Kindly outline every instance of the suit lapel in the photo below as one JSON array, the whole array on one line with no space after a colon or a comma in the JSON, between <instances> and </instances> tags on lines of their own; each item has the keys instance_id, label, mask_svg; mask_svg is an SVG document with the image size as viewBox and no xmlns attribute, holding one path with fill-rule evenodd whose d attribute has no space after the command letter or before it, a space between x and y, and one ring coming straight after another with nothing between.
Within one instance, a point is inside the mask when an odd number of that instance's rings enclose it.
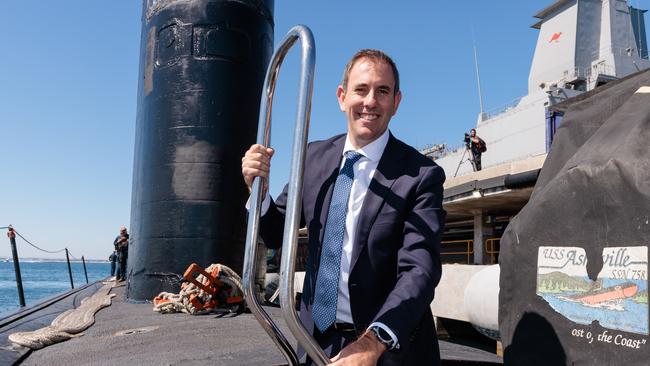
<instances>
[{"instance_id":1,"label":"suit lapel","mask_svg":"<svg viewBox=\"0 0 650 366\"><path fill-rule=\"evenodd\" d=\"M319 242L322 247L324 232L327 219L328 211L330 205L333 188L341 162L345 140L345 134L342 137L332 141L330 148L324 153L323 159L319 159L318 161L322 161L325 165L321 171L318 181L320 187L324 187L326 192L319 218L320 224Z\"/></svg>"},{"instance_id":2,"label":"suit lapel","mask_svg":"<svg viewBox=\"0 0 650 366\"><path fill-rule=\"evenodd\" d=\"M334 184L338 172L345 140L345 134L342 137L336 138L329 142L328 146L319 152L320 156L315 156L310 159L311 165L305 181L306 183L305 190L313 189L315 187L320 187L315 196L310 198L313 205L313 216L308 228L309 236L309 255L307 261L307 271L303 287L303 303L308 305L307 311L311 312L311 303L313 300L315 282L320 261L320 256L326 221Z\"/></svg>"},{"instance_id":3,"label":"suit lapel","mask_svg":"<svg viewBox=\"0 0 650 366\"><path fill-rule=\"evenodd\" d=\"M401 161L404 155L404 151L399 145L396 139L390 134L389 139L370 184L362 207L357 225L357 230L351 258L350 272L351 272L359 256L366 244L371 227L380 210L384 203L384 198L390 190L395 181L401 174L403 164Z\"/></svg>"}]
</instances>

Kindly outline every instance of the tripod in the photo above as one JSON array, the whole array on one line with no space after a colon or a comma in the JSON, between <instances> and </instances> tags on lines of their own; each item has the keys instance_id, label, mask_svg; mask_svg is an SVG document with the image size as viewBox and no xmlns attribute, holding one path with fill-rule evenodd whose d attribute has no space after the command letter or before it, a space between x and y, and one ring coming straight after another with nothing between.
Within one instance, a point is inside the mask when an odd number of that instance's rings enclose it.
<instances>
[{"instance_id":1,"label":"tripod","mask_svg":"<svg viewBox=\"0 0 650 366\"><path fill-rule=\"evenodd\" d=\"M468 152L469 150L470 156L466 159L471 163L473 171L476 172L477 170L474 158L469 146L466 144L465 149L455 172L454 177L456 177L459 169L461 165L465 162L465 156Z\"/></svg>"}]
</instances>

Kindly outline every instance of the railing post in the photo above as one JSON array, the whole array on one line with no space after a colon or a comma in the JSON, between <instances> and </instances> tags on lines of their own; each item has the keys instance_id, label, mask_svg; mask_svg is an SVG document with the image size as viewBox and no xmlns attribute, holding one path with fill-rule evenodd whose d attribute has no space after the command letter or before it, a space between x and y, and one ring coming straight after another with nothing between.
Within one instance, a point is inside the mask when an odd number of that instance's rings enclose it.
<instances>
[{"instance_id":1,"label":"railing post","mask_svg":"<svg viewBox=\"0 0 650 366\"><path fill-rule=\"evenodd\" d=\"M71 288L74 289L74 286L72 274L70 261L69 256L69 252L67 248L65 248L66 257L70 280Z\"/></svg>"},{"instance_id":2,"label":"railing post","mask_svg":"<svg viewBox=\"0 0 650 366\"><path fill-rule=\"evenodd\" d=\"M298 228L295 218L299 217L304 159L311 106L315 60L315 47L312 33L307 27L298 25L292 28L275 51L267 70L260 107L257 142L264 146L270 147L271 110L276 81L282 61L293 44L299 39L302 45L300 83L296 121L288 192L285 224L283 240L283 253L280 274L280 301L286 324L298 342L317 366L329 364L329 360L318 344L301 324L295 308L293 293L294 268L290 265L295 259ZM251 205L249 212L243 281L246 301L253 314L281 351L290 365L299 365L297 356L283 334L257 301L257 287L254 282L255 265L262 198L263 178L257 178L253 180L250 199Z\"/></svg>"},{"instance_id":3,"label":"railing post","mask_svg":"<svg viewBox=\"0 0 650 366\"><path fill-rule=\"evenodd\" d=\"M82 260L84 272L85 277L87 285L89 283L88 279L86 266L85 261L85 259L83 255L81 258Z\"/></svg>"},{"instance_id":4,"label":"railing post","mask_svg":"<svg viewBox=\"0 0 650 366\"><path fill-rule=\"evenodd\" d=\"M26 304L25 301L20 268L17 252L16 243L15 238L16 234L10 225L8 228L7 236L9 237L11 246L15 275L18 293L20 306L25 308Z\"/></svg>"}]
</instances>

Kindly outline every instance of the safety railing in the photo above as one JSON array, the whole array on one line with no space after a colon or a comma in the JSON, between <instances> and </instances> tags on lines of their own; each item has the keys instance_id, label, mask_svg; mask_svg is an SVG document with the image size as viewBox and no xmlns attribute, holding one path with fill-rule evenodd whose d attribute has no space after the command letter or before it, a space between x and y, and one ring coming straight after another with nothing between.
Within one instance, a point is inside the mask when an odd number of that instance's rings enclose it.
<instances>
[{"instance_id":1,"label":"safety railing","mask_svg":"<svg viewBox=\"0 0 650 366\"><path fill-rule=\"evenodd\" d=\"M506 112L511 110L519 106L519 104L523 98L523 96L520 96L506 103L489 110L485 112L486 116L486 119L489 119Z\"/></svg>"},{"instance_id":2,"label":"safety railing","mask_svg":"<svg viewBox=\"0 0 650 366\"><path fill-rule=\"evenodd\" d=\"M492 239L487 239L485 242L485 253L489 255L490 257L490 264L493 264L498 263L498 257L500 250L500 242L501 238L490 238Z\"/></svg>"},{"instance_id":3,"label":"safety railing","mask_svg":"<svg viewBox=\"0 0 650 366\"><path fill-rule=\"evenodd\" d=\"M441 244L442 249L441 252L441 256L465 256L468 265L471 261L471 257L474 253L474 244L473 240L452 240L450 241L442 241ZM460 250L461 247L464 247L464 249Z\"/></svg>"},{"instance_id":4,"label":"safety railing","mask_svg":"<svg viewBox=\"0 0 650 366\"><path fill-rule=\"evenodd\" d=\"M567 69L563 71L563 80L566 82L571 82L575 80L583 80L588 78L587 74L586 76L586 71L578 67L573 67Z\"/></svg>"},{"instance_id":5,"label":"safety railing","mask_svg":"<svg viewBox=\"0 0 650 366\"><path fill-rule=\"evenodd\" d=\"M12 254L12 258L14 269L20 307L26 306L25 298L19 259L16 242L16 237L21 238L25 243L42 252L51 254L55 254L65 252L69 277L71 288L74 289L74 284L71 265L70 258L76 259L69 250L67 247L59 250L53 251L46 250L34 244L28 240L10 225L5 227L0 227L0 230L7 229L7 236L10 242ZM81 256L86 283L89 283L88 278L86 265L84 256Z\"/></svg>"},{"instance_id":6,"label":"safety railing","mask_svg":"<svg viewBox=\"0 0 650 366\"><path fill-rule=\"evenodd\" d=\"M260 114L258 126L257 143L266 146L270 146L271 113L273 96L280 67L290 48L299 40L302 46L300 83L291 165L286 207L280 276L280 300L284 318L288 327L298 342L317 365L325 365L330 362L316 342L300 323L295 307L293 288L298 229L300 219L303 173L310 114L315 62L315 47L312 32L305 26L299 25L292 28L285 37L274 54L267 70L260 107ZM254 277L256 271L257 245L262 197L263 179L257 178L253 180L251 195L251 207L249 211L243 277L245 296L249 307L259 323L275 343L290 365L298 365L299 361L295 352L283 334L258 302Z\"/></svg>"}]
</instances>

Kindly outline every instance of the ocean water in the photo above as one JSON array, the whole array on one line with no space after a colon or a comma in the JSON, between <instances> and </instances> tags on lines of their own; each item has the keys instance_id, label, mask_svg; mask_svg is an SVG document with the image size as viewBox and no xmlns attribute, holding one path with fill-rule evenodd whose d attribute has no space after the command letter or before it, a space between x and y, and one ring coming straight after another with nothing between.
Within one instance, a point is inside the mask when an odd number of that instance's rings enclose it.
<instances>
[{"instance_id":1,"label":"ocean water","mask_svg":"<svg viewBox=\"0 0 650 366\"><path fill-rule=\"evenodd\" d=\"M598 320L601 325L606 328L647 335L649 334L648 321L648 303L637 303L630 298L601 303L591 306L578 302L566 300L573 295L579 294L574 292L566 292L558 294L538 294L556 311L570 320L579 324L590 325L594 320ZM634 282L639 288L639 292L643 291L647 289L647 280L630 280L626 281L607 279L603 279L603 287L610 287L625 282Z\"/></svg>"},{"instance_id":2,"label":"ocean water","mask_svg":"<svg viewBox=\"0 0 650 366\"><path fill-rule=\"evenodd\" d=\"M67 262L20 261L20 266L26 305L30 306L67 291L71 289L68 271ZM20 308L17 288L15 277L14 266L12 262L0 262L0 318ZM110 262L86 262L86 266L89 284L110 276ZM71 266L75 288L85 285L86 281L83 268L83 264L74 262Z\"/></svg>"}]
</instances>

